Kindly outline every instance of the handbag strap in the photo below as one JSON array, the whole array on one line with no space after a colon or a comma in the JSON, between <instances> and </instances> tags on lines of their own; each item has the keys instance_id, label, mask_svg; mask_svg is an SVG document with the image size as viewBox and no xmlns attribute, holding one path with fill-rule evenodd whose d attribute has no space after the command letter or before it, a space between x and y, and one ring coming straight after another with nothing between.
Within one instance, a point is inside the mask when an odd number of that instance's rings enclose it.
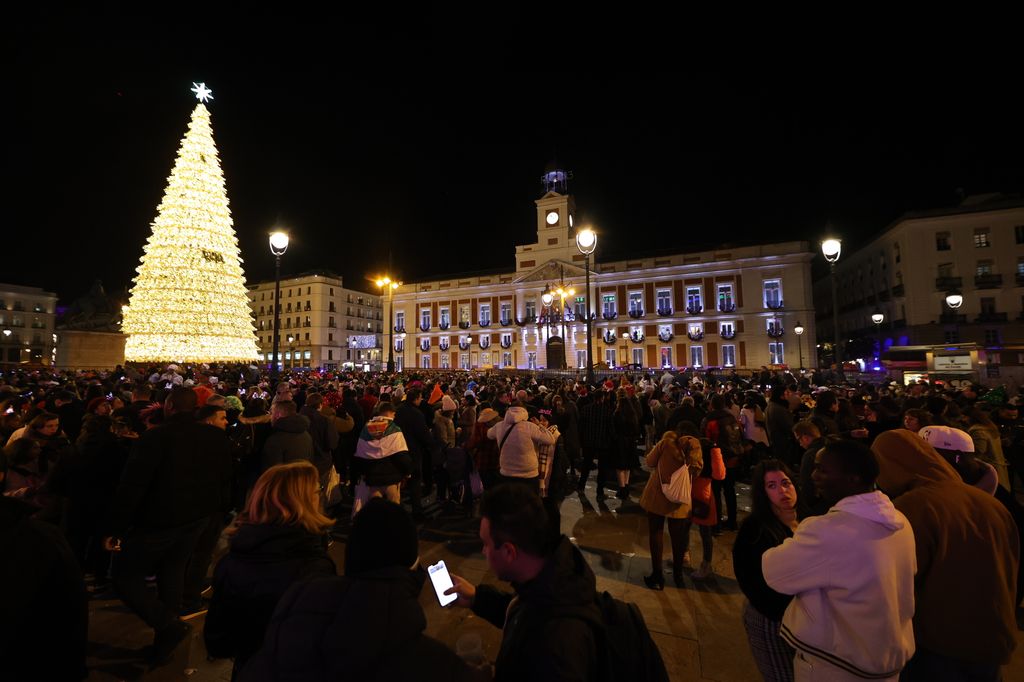
<instances>
[{"instance_id":1,"label":"handbag strap","mask_svg":"<svg viewBox=\"0 0 1024 682\"><path fill-rule=\"evenodd\" d=\"M506 432L502 439L501 443L499 445L499 457L504 445L512 431L520 422L514 422L510 428Z\"/></svg>"}]
</instances>

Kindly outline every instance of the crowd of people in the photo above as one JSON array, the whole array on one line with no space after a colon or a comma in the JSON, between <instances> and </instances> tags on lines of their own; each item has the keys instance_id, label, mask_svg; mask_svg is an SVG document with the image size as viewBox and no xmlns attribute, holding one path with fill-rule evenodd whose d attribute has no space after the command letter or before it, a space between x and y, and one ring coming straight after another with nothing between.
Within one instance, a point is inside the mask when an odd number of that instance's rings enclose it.
<instances>
[{"instance_id":1,"label":"crowd of people","mask_svg":"<svg viewBox=\"0 0 1024 682\"><path fill-rule=\"evenodd\" d=\"M714 538L732 532L735 576L747 600L741 617L757 667L766 680L855 679L997 679L1016 642L1015 608L1024 596L1019 570L1022 516L1016 495L1024 489L1024 429L1014 395L975 386L828 383L829 376L763 372L748 379L663 372L606 375L589 385L582 378L507 372L304 372L272 377L252 366L171 365L96 372L12 372L0 377L0 486L0 517L6 584L17 585L17 627L4 617L0 648L19 652L12 679L78 679L84 675L87 598L112 592L154 631L151 663L162 666L192 631L191 618L207 613L203 634L210 655L234 659L233 679L490 679L606 679L608 633L592 573L576 547L561 533L560 504L569 494L584 492L593 473L597 495L636 501L647 514L652 572L642 580L652 590L665 590L664 533L670 534L673 584L683 588L693 525L701 540L701 562L689 575L698 582L713 577ZM480 519L480 538L490 568L515 589L506 595L453 576L457 601L503 629L503 649L491 671L470 665L424 634L426 619L417 601L426 576L418 564L417 527L439 503ZM342 576L328 554L331 529L352 508ZM56 650L23 621L46 618L46 630L68 643ZM740 519L736 483L751 485L752 511ZM229 551L212 567L217 542L227 536ZM642 489L633 479L650 472Z\"/></svg>"}]
</instances>

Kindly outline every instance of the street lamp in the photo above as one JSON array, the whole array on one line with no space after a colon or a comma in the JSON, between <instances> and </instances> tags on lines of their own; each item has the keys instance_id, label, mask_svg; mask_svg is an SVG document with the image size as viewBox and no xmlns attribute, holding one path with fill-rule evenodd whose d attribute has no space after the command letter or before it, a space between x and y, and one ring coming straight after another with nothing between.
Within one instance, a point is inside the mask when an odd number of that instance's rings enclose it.
<instances>
[{"instance_id":1,"label":"street lamp","mask_svg":"<svg viewBox=\"0 0 1024 682\"><path fill-rule=\"evenodd\" d=\"M278 374L279 337L280 297L280 271L281 257L287 250L289 243L289 236L286 232L279 230L270 234L269 239L270 251L275 257L275 283L273 337L271 378L276 381Z\"/></svg>"},{"instance_id":2,"label":"street lamp","mask_svg":"<svg viewBox=\"0 0 1024 682\"><path fill-rule=\"evenodd\" d=\"M388 300L390 303L390 316L389 337L388 341L389 345L389 349L387 365L387 373L394 373L395 367L393 352L394 330L393 293L400 285L400 283L392 280L386 275L376 280L376 284L382 291L382 295L386 290Z\"/></svg>"},{"instance_id":3,"label":"street lamp","mask_svg":"<svg viewBox=\"0 0 1024 682\"><path fill-rule=\"evenodd\" d=\"M585 257L586 289L586 323L587 345L587 360L586 381L588 386L592 386L594 382L592 345L592 325L590 271L590 257L596 249L597 235L591 228L587 227L577 232L576 237L576 244L578 249Z\"/></svg>"},{"instance_id":4,"label":"street lamp","mask_svg":"<svg viewBox=\"0 0 1024 682\"><path fill-rule=\"evenodd\" d=\"M838 316L839 316L835 265L841 254L841 240L831 237L821 241L821 248L823 255L830 266L830 273L832 293L834 336L833 351L838 374L842 377L842 356L840 352L839 323Z\"/></svg>"},{"instance_id":5,"label":"street lamp","mask_svg":"<svg viewBox=\"0 0 1024 682\"><path fill-rule=\"evenodd\" d=\"M292 334L287 335L287 339L289 346L290 369L294 370L294 344L295 337Z\"/></svg>"},{"instance_id":6,"label":"street lamp","mask_svg":"<svg viewBox=\"0 0 1024 682\"><path fill-rule=\"evenodd\" d=\"M952 316L954 327L954 342L959 344L959 322L958 315L955 311L959 309L962 305L964 300L963 295L957 290L951 290L945 297L945 303L953 311Z\"/></svg>"},{"instance_id":7,"label":"street lamp","mask_svg":"<svg viewBox=\"0 0 1024 682\"><path fill-rule=\"evenodd\" d=\"M804 328L798 320L794 328L794 332L797 336L798 340L798 346L799 364L801 375L803 370L802 361L802 345L801 338L804 331Z\"/></svg>"},{"instance_id":8,"label":"street lamp","mask_svg":"<svg viewBox=\"0 0 1024 682\"><path fill-rule=\"evenodd\" d=\"M549 325L550 327L550 318L553 302L556 296L560 299L559 315L560 329L560 335L563 345L563 357L560 369L564 369L567 367L565 353L565 323L564 319L565 303L566 298L576 295L575 289L564 282L563 277L564 273L560 272L559 280L557 289L551 290L551 284L547 285L541 296L542 304L548 309Z\"/></svg>"},{"instance_id":9,"label":"street lamp","mask_svg":"<svg viewBox=\"0 0 1024 682\"><path fill-rule=\"evenodd\" d=\"M882 338L880 328L880 326L884 319L884 315L877 307L871 316L871 321L876 325L876 332L878 339L878 359L879 365L881 364L882 342Z\"/></svg>"}]
</instances>

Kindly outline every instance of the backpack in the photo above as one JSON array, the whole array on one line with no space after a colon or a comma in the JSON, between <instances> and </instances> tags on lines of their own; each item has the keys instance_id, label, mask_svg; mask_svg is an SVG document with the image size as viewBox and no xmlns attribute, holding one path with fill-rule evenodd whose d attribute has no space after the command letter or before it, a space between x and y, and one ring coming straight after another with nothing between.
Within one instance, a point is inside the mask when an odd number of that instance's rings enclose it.
<instances>
[{"instance_id":1,"label":"backpack","mask_svg":"<svg viewBox=\"0 0 1024 682\"><path fill-rule=\"evenodd\" d=\"M641 612L635 603L628 603L613 597L608 591L597 594L597 603L602 615L603 628L596 628L598 651L604 651L604 664L599 660L599 678L604 682L668 682L669 678L660 652L645 623Z\"/></svg>"}]
</instances>

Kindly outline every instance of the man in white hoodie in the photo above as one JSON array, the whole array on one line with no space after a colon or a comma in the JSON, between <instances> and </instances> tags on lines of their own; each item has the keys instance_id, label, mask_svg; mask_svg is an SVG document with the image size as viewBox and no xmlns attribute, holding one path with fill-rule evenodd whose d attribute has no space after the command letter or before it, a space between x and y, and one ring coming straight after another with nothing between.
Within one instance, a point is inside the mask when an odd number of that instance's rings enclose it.
<instances>
[{"instance_id":1,"label":"man in white hoodie","mask_svg":"<svg viewBox=\"0 0 1024 682\"><path fill-rule=\"evenodd\" d=\"M880 467L871 450L854 440L829 442L816 456L813 480L820 496L833 505L826 515L808 518L799 525L793 537L764 553L761 564L767 584L779 593L796 595L783 616L781 636L796 649L794 668L796 682L826 680L895 680L915 650L913 626L916 561L914 536L907 518L875 486Z\"/></svg>"},{"instance_id":2,"label":"man in white hoodie","mask_svg":"<svg viewBox=\"0 0 1024 682\"><path fill-rule=\"evenodd\" d=\"M549 431L530 421L527 409L520 406L511 406L506 412L504 420L491 427L486 434L489 439L499 441L499 471L502 482L512 482L526 485L539 495L539 476L540 472L537 445L553 445L556 439Z\"/></svg>"}]
</instances>

